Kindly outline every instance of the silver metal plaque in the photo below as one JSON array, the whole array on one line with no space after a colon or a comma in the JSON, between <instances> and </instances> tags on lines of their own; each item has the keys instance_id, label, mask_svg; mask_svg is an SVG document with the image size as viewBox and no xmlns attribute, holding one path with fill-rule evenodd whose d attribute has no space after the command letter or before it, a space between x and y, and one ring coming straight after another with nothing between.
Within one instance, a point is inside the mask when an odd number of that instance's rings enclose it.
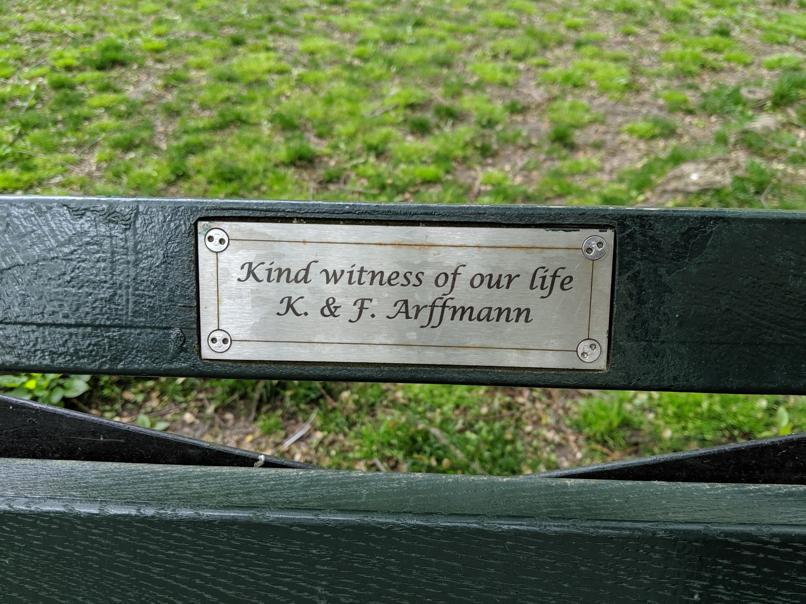
<instances>
[{"instance_id":1,"label":"silver metal plaque","mask_svg":"<svg viewBox=\"0 0 806 604\"><path fill-rule=\"evenodd\" d=\"M440 227L208 221L198 225L198 257L202 359L224 360L293 361L322 363L419 364L598 370L607 368L607 359L614 236L610 229Z\"/></svg>"}]
</instances>

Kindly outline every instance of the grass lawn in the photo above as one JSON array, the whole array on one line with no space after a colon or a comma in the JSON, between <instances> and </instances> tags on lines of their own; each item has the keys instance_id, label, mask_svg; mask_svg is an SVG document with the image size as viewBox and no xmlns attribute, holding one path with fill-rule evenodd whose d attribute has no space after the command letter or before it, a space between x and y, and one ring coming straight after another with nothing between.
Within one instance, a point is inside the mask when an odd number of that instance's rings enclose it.
<instances>
[{"instance_id":1,"label":"grass lawn","mask_svg":"<svg viewBox=\"0 0 806 604\"><path fill-rule=\"evenodd\" d=\"M140 195L484 204L520 203L806 209L806 1L713 0L437 1L402 2L266 0L72 1L6 0L0 15L0 193L136 196ZM1 389L130 421L334 467L511 474L806 430L806 402L803 398L550 390L452 386L104 378L27 375L0 377Z\"/></svg>"}]
</instances>

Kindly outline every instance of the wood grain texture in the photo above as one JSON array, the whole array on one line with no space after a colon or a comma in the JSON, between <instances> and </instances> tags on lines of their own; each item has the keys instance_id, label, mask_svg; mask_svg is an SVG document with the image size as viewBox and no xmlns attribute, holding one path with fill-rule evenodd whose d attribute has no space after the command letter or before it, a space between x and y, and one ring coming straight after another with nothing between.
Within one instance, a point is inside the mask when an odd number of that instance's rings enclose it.
<instances>
[{"instance_id":1,"label":"wood grain texture","mask_svg":"<svg viewBox=\"0 0 806 604\"><path fill-rule=\"evenodd\" d=\"M19 460L1 460L0 469L0 590L4 602L31 601L368 601L391 602L442 601L736 601L799 602L806 592L806 487L651 483L523 478L460 477L287 470L266 470Z\"/></svg>"},{"instance_id":2,"label":"wood grain texture","mask_svg":"<svg viewBox=\"0 0 806 604\"><path fill-rule=\"evenodd\" d=\"M507 206L439 206L191 200L1 198L0 250L0 339L11 344L0 347L0 369L150 375L229 376L255 378L403 381L738 392L806 393L806 245L806 213ZM609 370L601 372L548 371L506 368L280 363L218 362L200 360L194 236L196 221L215 218L413 224L458 224L500 226L608 226L617 230Z\"/></svg>"},{"instance_id":3,"label":"wood grain texture","mask_svg":"<svg viewBox=\"0 0 806 604\"><path fill-rule=\"evenodd\" d=\"M540 478L533 476L506 477L351 472L308 469L259 470L252 468L240 468L4 459L0 464L0 496L7 498L115 502L121 504L146 501L153 507L196 507L204 509L234 509L307 510L393 514L426 514L507 517L538 517L553 520L741 524L765 524L806 526L806 486L679 483Z\"/></svg>"}]
</instances>

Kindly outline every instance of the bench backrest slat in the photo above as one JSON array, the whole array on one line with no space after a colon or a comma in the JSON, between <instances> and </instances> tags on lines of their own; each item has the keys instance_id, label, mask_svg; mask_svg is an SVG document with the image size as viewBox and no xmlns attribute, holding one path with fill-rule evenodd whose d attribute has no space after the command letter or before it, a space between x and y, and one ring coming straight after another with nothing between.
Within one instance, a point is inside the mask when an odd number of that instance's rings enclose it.
<instances>
[{"instance_id":1,"label":"bench backrest slat","mask_svg":"<svg viewBox=\"0 0 806 604\"><path fill-rule=\"evenodd\" d=\"M806 213L506 206L438 206L191 200L40 198L0 198L0 370L307 379L442 382L701 391L806 393ZM205 361L199 355L196 226L199 220L215 218L479 226L602 226L616 229L609 367L606 371L568 371L508 368L416 366L330 363L261 363Z\"/></svg>"}]
</instances>

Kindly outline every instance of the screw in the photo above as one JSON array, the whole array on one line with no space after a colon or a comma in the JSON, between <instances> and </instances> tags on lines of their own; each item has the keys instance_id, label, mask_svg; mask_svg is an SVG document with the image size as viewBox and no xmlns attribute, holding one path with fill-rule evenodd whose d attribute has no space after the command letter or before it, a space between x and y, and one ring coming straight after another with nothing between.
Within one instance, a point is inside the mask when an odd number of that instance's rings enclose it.
<instances>
[{"instance_id":1,"label":"screw","mask_svg":"<svg viewBox=\"0 0 806 604\"><path fill-rule=\"evenodd\" d=\"M577 354L580 360L586 363L592 363L599 359L602 353L601 345L595 339L585 339L580 342L577 347Z\"/></svg>"},{"instance_id":2,"label":"screw","mask_svg":"<svg viewBox=\"0 0 806 604\"><path fill-rule=\"evenodd\" d=\"M211 332L210 333L207 338L207 344L212 351L219 353L224 353L231 347L232 341L230 334L224 330L218 329Z\"/></svg>"},{"instance_id":3,"label":"screw","mask_svg":"<svg viewBox=\"0 0 806 604\"><path fill-rule=\"evenodd\" d=\"M605 240L601 236L593 235L586 238L583 243L581 248L584 256L590 260L595 261L605 256L607 249Z\"/></svg>"},{"instance_id":4,"label":"screw","mask_svg":"<svg viewBox=\"0 0 806 604\"><path fill-rule=\"evenodd\" d=\"M206 247L214 253L219 253L224 251L228 247L229 241L229 235L222 229L218 228L214 228L209 230L205 233L204 240Z\"/></svg>"}]
</instances>

